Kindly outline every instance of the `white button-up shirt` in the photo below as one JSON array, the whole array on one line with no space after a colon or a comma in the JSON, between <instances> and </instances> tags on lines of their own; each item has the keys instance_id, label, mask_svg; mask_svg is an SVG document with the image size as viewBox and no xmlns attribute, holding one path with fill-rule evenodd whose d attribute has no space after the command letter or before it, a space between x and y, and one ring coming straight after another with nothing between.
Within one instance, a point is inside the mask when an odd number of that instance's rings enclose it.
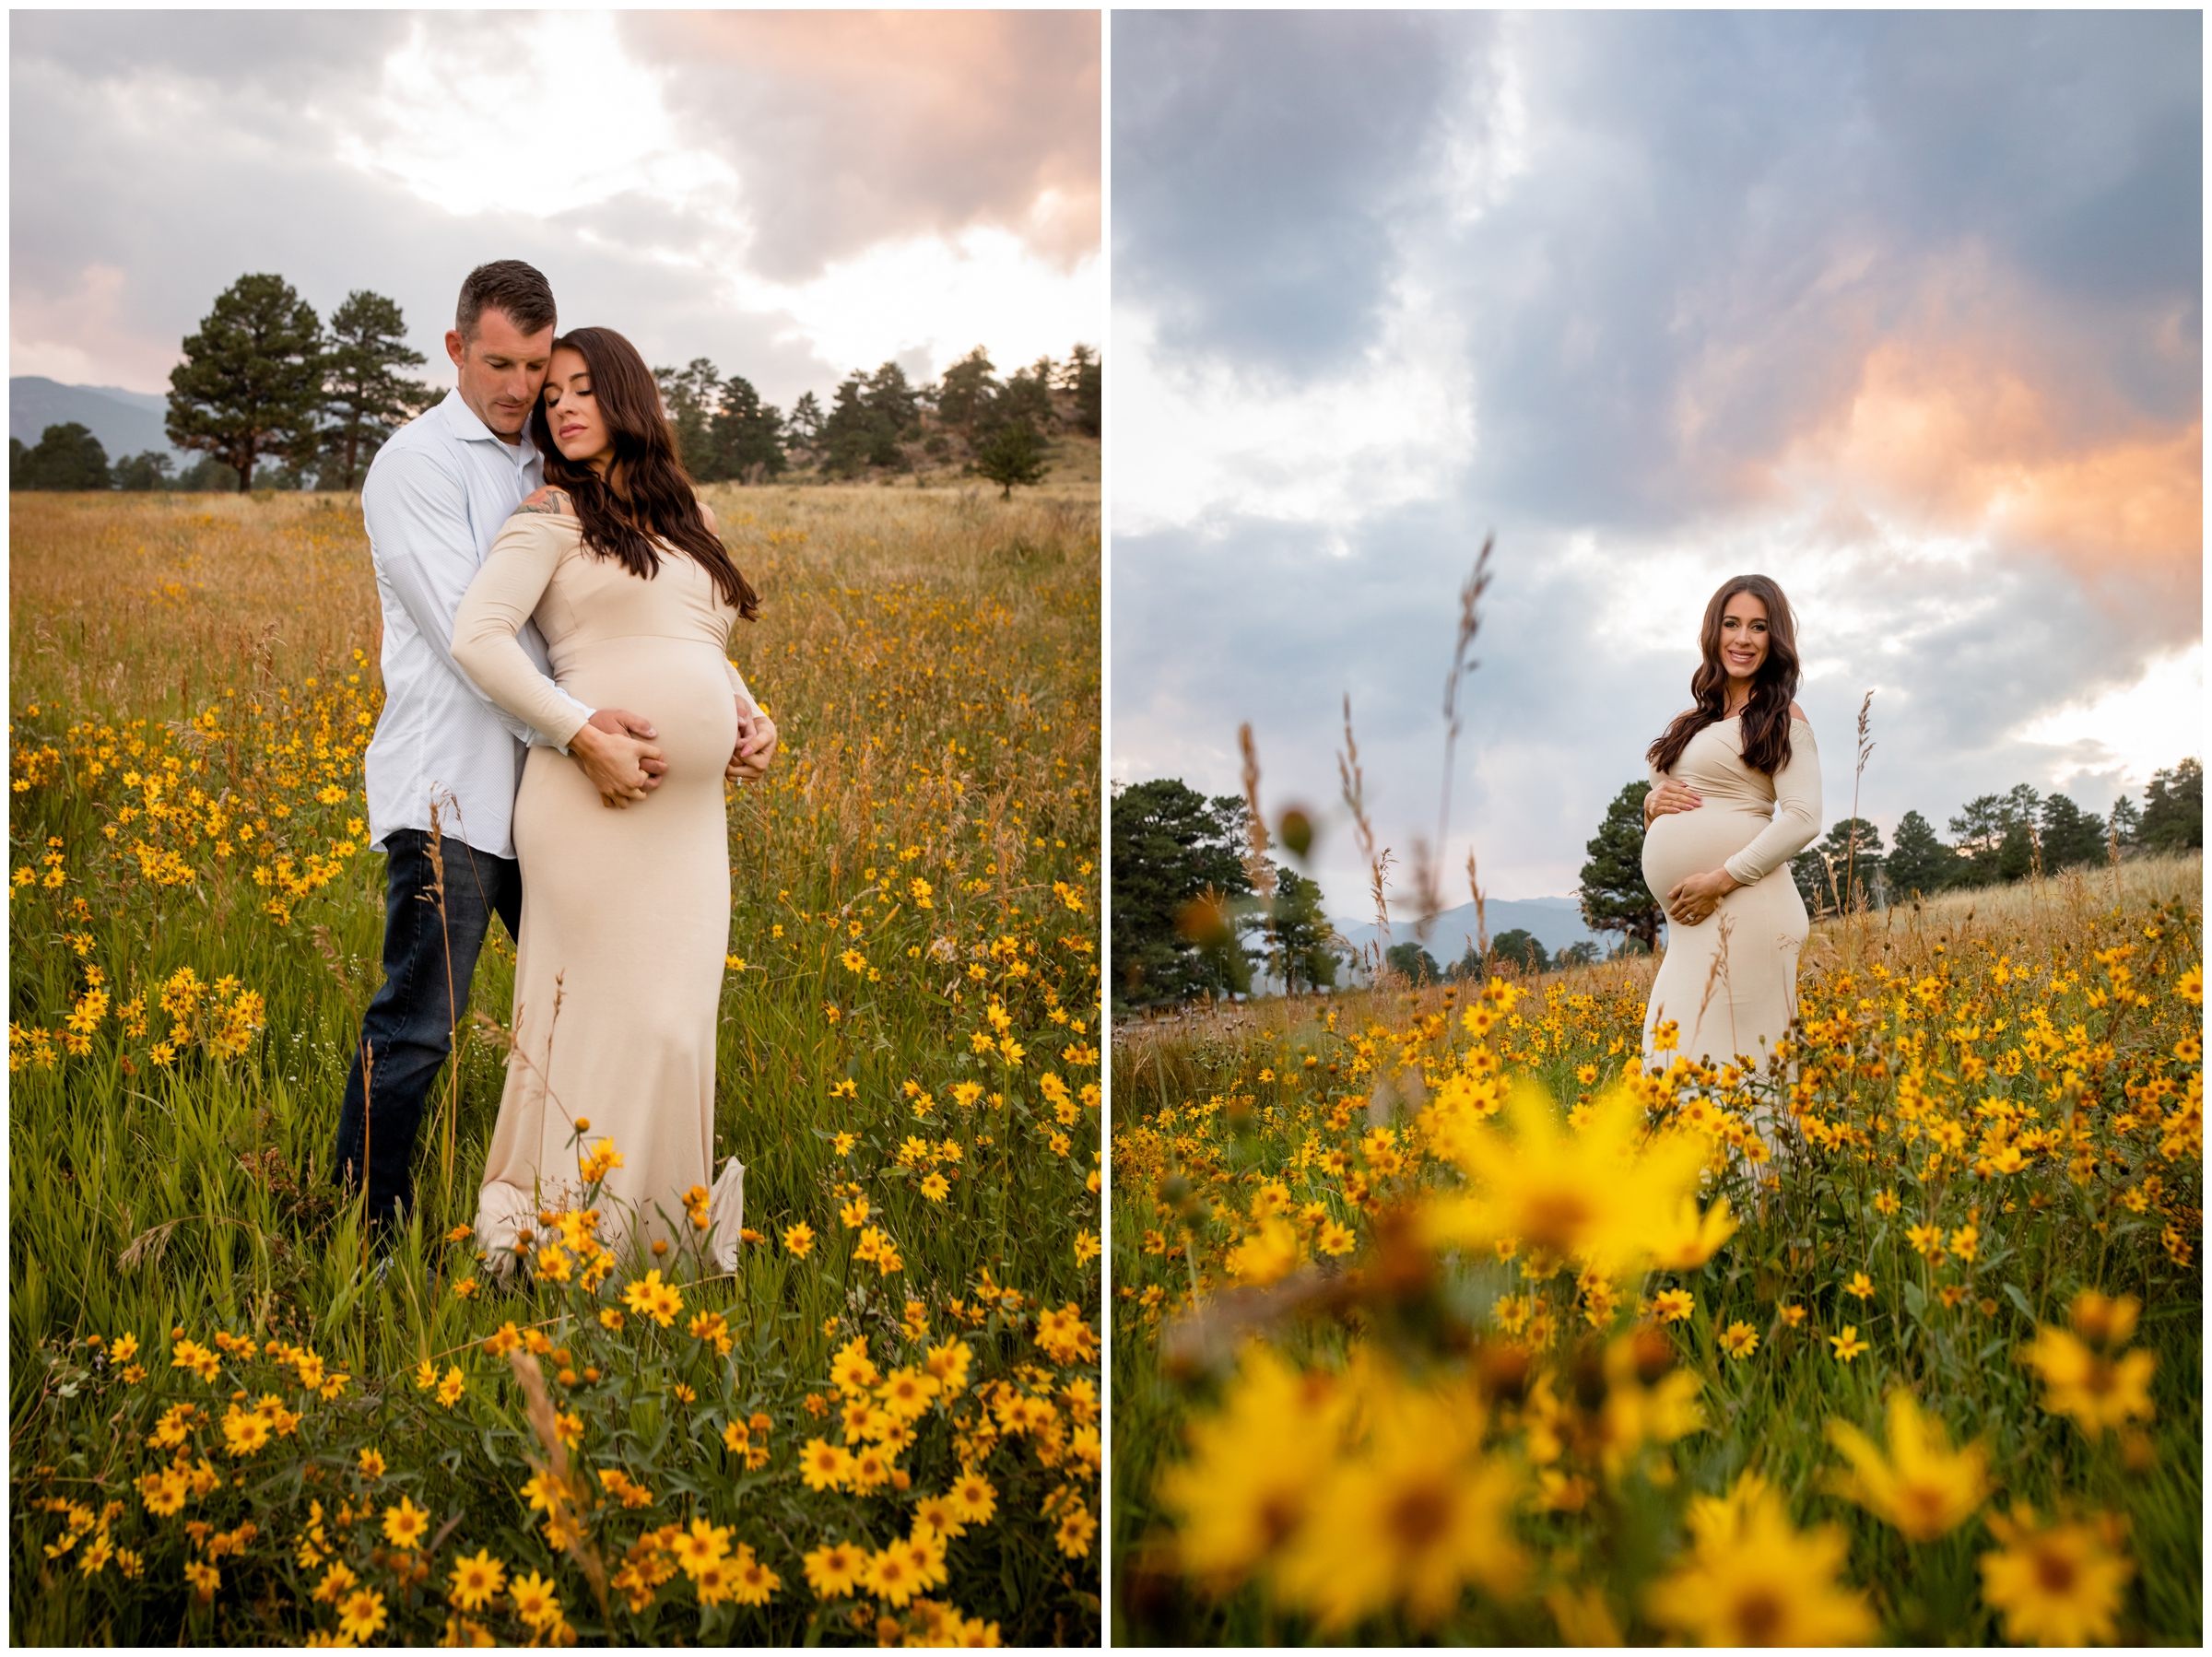
<instances>
[{"instance_id":1,"label":"white button-up shirt","mask_svg":"<svg viewBox=\"0 0 2212 1657\"><path fill-rule=\"evenodd\" d=\"M485 698L454 663L450 643L460 601L511 514L542 482L542 462L525 432L515 445L496 438L453 390L438 405L404 427L378 450L362 487L362 505L382 612L382 670L386 699L364 758L371 844L380 845L396 828L429 829L435 804L441 832L485 852L513 857L512 808L528 745L548 741ZM535 625L525 624L517 638L540 671L551 676L547 651ZM562 696L582 718L593 711Z\"/></svg>"}]
</instances>

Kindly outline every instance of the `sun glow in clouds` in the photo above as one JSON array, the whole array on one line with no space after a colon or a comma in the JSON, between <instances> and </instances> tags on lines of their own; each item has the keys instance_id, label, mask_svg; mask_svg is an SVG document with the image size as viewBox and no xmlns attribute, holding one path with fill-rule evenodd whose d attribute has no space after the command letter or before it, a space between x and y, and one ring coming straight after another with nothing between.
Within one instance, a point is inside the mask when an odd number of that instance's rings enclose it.
<instances>
[{"instance_id":1,"label":"sun glow in clouds","mask_svg":"<svg viewBox=\"0 0 2212 1657\"><path fill-rule=\"evenodd\" d=\"M500 211L545 217L640 191L722 227L736 229L739 182L726 163L680 138L663 101L660 78L625 54L611 15L550 13L508 19L459 38L444 33L434 44L427 27L418 22L407 45L385 62L381 134L347 133L341 141L342 159L367 171L394 178L424 200L461 217Z\"/></svg>"},{"instance_id":2,"label":"sun glow in clouds","mask_svg":"<svg viewBox=\"0 0 2212 1657\"><path fill-rule=\"evenodd\" d=\"M786 287L743 276L731 284L737 301L747 311L788 313L794 322L784 336L803 338L818 355L840 368L867 369L916 349L925 354L933 376L979 345L986 346L1002 378L1045 354L1062 359L1075 342L1098 347L1102 273L1096 254L1064 271L1034 253L1019 238L1006 230L974 227L950 241L933 236L877 244L857 257L833 264L809 282Z\"/></svg>"},{"instance_id":3,"label":"sun glow in clouds","mask_svg":"<svg viewBox=\"0 0 2212 1657\"><path fill-rule=\"evenodd\" d=\"M2020 741L2065 747L2067 755L2052 769L2053 782L2061 787L2072 776L2121 767L2124 786L2142 787L2155 770L2171 766L2180 757L2203 753L2204 652L2201 641L2180 652L2152 661L2134 684L2104 691L2043 716L2015 734Z\"/></svg>"}]
</instances>

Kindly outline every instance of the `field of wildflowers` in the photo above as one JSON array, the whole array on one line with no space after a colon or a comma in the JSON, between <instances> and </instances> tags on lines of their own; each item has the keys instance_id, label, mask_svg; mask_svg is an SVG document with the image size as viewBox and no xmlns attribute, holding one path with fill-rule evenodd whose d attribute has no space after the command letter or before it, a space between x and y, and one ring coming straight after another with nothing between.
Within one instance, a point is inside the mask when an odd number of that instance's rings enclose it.
<instances>
[{"instance_id":1,"label":"field of wildflowers","mask_svg":"<svg viewBox=\"0 0 2212 1657\"><path fill-rule=\"evenodd\" d=\"M1116 1032L1112 1061L1115 1638L1138 1641L1445 1640L1507 1643L2200 1642L2202 1636L2202 860L2190 854L1818 923L1804 961L1799 1032L1778 1072L1639 1071L1648 958L1527 980L1247 1004L1209 1021Z\"/></svg>"},{"instance_id":2,"label":"field of wildflowers","mask_svg":"<svg viewBox=\"0 0 2212 1657\"><path fill-rule=\"evenodd\" d=\"M1099 1633L1099 512L1095 485L998 500L979 490L711 489L738 561L766 597L740 662L784 734L771 779L733 796L734 918L720 1055L716 1151L747 1162L749 1232L735 1273L718 1275L692 1247L617 1260L581 1212L541 1215L530 1288L498 1288L467 1236L502 1075L503 1036L481 1021L463 1032L418 1146L418 1226L381 1279L328 1170L348 1046L379 974L383 864L366 846L359 763L378 708L375 598L356 506L343 497L18 496L11 528L11 1638L28 1643L1093 1642ZM474 990L478 1015L507 1015L512 951L496 926ZM580 1132L579 1171L602 1174L622 1148Z\"/></svg>"}]
</instances>

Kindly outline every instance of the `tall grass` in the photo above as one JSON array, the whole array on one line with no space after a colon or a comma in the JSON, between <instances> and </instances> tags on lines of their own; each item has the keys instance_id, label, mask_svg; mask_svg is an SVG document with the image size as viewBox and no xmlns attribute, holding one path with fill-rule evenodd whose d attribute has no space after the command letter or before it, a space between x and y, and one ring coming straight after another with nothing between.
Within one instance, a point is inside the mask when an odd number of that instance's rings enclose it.
<instances>
[{"instance_id":1,"label":"tall grass","mask_svg":"<svg viewBox=\"0 0 2212 1657\"><path fill-rule=\"evenodd\" d=\"M683 1278L684 1316L724 1314L731 1347L633 1313L618 1334L558 1285L497 1295L451 1230L468 1224L504 1074L498 1032L465 1028L417 1145L417 1221L387 1278L364 1275L360 1216L329 1178L347 1055L380 976L383 860L365 848L359 762L378 707L376 602L356 504L346 498L17 497L11 540L11 1471L18 1514L11 1618L21 1641L297 1640L368 1604L309 1590L348 1559L385 1618L372 1632L423 1640L465 1611L495 1633L765 1640L877 1637L881 1627L1051 1641L1096 1636L1096 1252L1099 530L1095 490L993 499L979 489L718 488L708 495L765 612L733 647L784 740L770 779L732 796L735 907L719 1042L715 1153L745 1161L750 1241L733 1277L693 1276L675 1261L625 1263L596 1305L651 1265ZM859 1336L886 1368L964 1342L974 1369L942 1390L883 1482L814 1487L799 1468L802 1438L841 1439L830 1358ZM659 1496L636 1515L594 1486L582 1545L518 1494L549 1445L527 1424L527 1390L482 1344L508 1322L561 1343L586 1465L615 1455ZM711 1572L625 1611L591 1551L665 1546L638 1530L697 1518L782 1581L759 1607ZM352 1379L335 1401L301 1393L300 1425L241 1456L207 1412L305 1351ZM154 1416L176 1401L202 1408L189 1448L235 1475L170 1518L133 1495ZM942 1557L935 1590L816 1582L805 1556L844 1544L882 1556L910 1529ZM443 1573L477 1547L559 1586L564 1614L533 1623L531 1594L471 1601ZM996 1517L948 1540L913 1513L968 1468L996 1490ZM506 1018L512 951L496 927L472 992L477 1010ZM404 1496L432 1512L436 1540L395 1549L370 1520ZM215 1390L170 1360L218 1334L238 1343ZM856 1258L843 1212L861 1195L898 1266ZM316 1491L347 1516L320 1550L305 1540ZM460 1373L450 1402L414 1378ZM109 1360L127 1334L143 1362Z\"/></svg>"},{"instance_id":2,"label":"tall grass","mask_svg":"<svg viewBox=\"0 0 2212 1657\"><path fill-rule=\"evenodd\" d=\"M1446 1639L1512 1643L1752 1636L1747 1604L1802 1638L1991 1641L2058 1627L2006 1604L1989 1562L2065 1557L2119 1575L2056 1596L2105 1616L2100 1639L2194 1642L2202 1637L2202 858L2159 857L1817 923L1802 961L1800 1033L1787 1075L1699 1073L1635 1080L1648 958L1461 989L1394 987L1259 1001L1115 1034L1112 1066L1116 1639L1141 1641ZM1985 1490L1947 1463L1962 1510L1920 1540L1845 1487L1831 1421L1885 1439L1885 1399L1900 1389L1987 1461ZM1567 1211L1629 1216L1672 1144L1699 1147L1702 1242L1645 1217L1632 1271L1547 1263L1499 1213L1549 1178ZM2152 1415L2091 1432L2025 1357L2101 1328L2088 1290L2136 1298ZM1525 1083L1570 1111L1557 1176L1537 1166ZM1622 1108L1646 1125L1641 1148L1614 1162L1574 1147ZM1779 1610L1759 1598L1777 1569L1788 1577ZM1780 1492L1778 1518L1745 1474ZM1303 1379L1283 1391L1268 1354Z\"/></svg>"}]
</instances>

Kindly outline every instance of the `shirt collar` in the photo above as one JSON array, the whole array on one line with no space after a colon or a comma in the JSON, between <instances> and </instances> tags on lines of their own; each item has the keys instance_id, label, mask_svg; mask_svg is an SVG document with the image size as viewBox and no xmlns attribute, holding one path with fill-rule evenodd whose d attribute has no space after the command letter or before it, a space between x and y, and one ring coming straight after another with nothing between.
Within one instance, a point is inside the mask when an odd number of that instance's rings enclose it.
<instances>
[{"instance_id":1,"label":"shirt collar","mask_svg":"<svg viewBox=\"0 0 2212 1657\"><path fill-rule=\"evenodd\" d=\"M525 467L537 457L526 424L516 445L506 444L481 421L454 387L450 389L439 407L451 431L462 441L492 442L511 457L518 467Z\"/></svg>"}]
</instances>

